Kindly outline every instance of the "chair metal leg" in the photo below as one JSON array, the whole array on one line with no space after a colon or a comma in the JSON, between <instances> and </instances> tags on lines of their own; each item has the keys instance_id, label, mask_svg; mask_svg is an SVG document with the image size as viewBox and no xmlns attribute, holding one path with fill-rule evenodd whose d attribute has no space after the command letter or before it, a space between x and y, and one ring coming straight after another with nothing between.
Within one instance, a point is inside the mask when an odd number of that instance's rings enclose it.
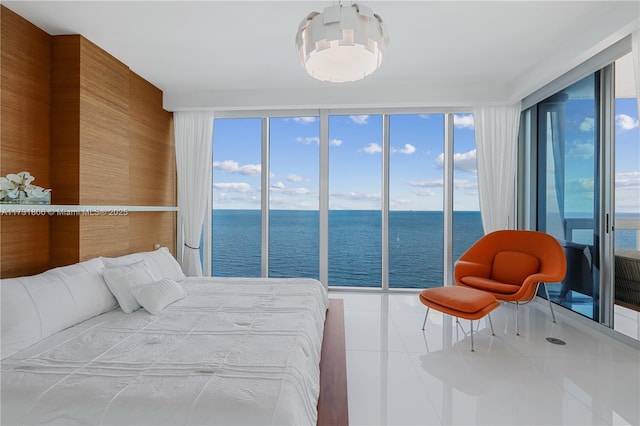
<instances>
[{"instance_id":1,"label":"chair metal leg","mask_svg":"<svg viewBox=\"0 0 640 426\"><path fill-rule=\"evenodd\" d=\"M425 316L422 328L422 330L425 330L425 326L426 324L427 318L429 311L429 307L427 307Z\"/></svg>"},{"instance_id":2,"label":"chair metal leg","mask_svg":"<svg viewBox=\"0 0 640 426\"><path fill-rule=\"evenodd\" d=\"M489 312L488 317L491 329L491 332L492 336L495 336L494 330L491 317Z\"/></svg>"},{"instance_id":3,"label":"chair metal leg","mask_svg":"<svg viewBox=\"0 0 640 426\"><path fill-rule=\"evenodd\" d=\"M552 316L552 319L553 323L556 323L556 320L554 312L552 305L552 303L549 296L549 292L548 291L546 282L543 282L543 284L547 300L548 300L549 305Z\"/></svg>"},{"instance_id":4,"label":"chair metal leg","mask_svg":"<svg viewBox=\"0 0 640 426\"><path fill-rule=\"evenodd\" d=\"M519 312L519 302L516 301L516 335L520 336L519 335L519 326L518 322Z\"/></svg>"},{"instance_id":5,"label":"chair metal leg","mask_svg":"<svg viewBox=\"0 0 640 426\"><path fill-rule=\"evenodd\" d=\"M473 330L473 320L470 320L471 338L471 351L474 352L475 352L474 347Z\"/></svg>"}]
</instances>

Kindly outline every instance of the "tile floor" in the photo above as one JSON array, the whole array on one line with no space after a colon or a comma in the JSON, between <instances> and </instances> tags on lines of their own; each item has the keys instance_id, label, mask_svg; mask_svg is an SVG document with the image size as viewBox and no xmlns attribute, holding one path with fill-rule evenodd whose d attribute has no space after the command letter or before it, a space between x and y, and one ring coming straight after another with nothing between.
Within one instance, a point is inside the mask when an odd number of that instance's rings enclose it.
<instances>
[{"instance_id":1,"label":"tile floor","mask_svg":"<svg viewBox=\"0 0 640 426\"><path fill-rule=\"evenodd\" d=\"M415 294L382 294L331 292L330 297L344 299L350 424L355 425L473 425L543 425L640 424L640 351L558 313L556 325L552 323L547 306L533 303L520 307L520 336L515 336L515 305L503 305L491 313L496 334L492 337L487 320L474 321L475 353L470 352L469 322L463 319L457 326L455 319L431 310L425 331L421 330L425 309ZM555 337L567 342L564 346L548 343L545 337Z\"/></svg>"}]
</instances>

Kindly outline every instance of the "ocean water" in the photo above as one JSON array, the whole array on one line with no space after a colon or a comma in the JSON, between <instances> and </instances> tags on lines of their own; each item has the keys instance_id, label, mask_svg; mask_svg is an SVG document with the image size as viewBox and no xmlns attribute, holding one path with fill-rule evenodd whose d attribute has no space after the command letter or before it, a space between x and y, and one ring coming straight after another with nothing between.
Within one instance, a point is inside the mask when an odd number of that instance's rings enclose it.
<instances>
[{"instance_id":1,"label":"ocean water","mask_svg":"<svg viewBox=\"0 0 640 426\"><path fill-rule=\"evenodd\" d=\"M390 211L389 216L389 287L394 288L421 288L441 286L443 274L443 213L428 211ZM381 211L331 210L329 214L329 286L381 287L381 262ZM318 249L319 211L281 210L271 210L270 214L269 237L269 277L300 277L319 278L319 263ZM236 276L259 277L261 261L261 218L259 210L213 210L212 249L213 276ZM480 212L455 211L453 218L453 260L459 258L462 253L483 235ZM636 231L616 231L616 248L636 248Z\"/></svg>"},{"instance_id":2,"label":"ocean water","mask_svg":"<svg viewBox=\"0 0 640 426\"><path fill-rule=\"evenodd\" d=\"M419 288L441 286L443 274L443 212L392 211L389 215L389 284L391 288ZM329 212L329 286L381 287L381 262L381 211L333 210ZM270 214L269 263L269 277L302 277L319 278L319 263L318 250L319 212L315 211L271 210ZM214 210L212 235L213 247L212 267L214 276L260 276L261 217L259 210ZM453 220L454 230L453 255L455 260L472 244L483 235L480 212L455 212Z\"/></svg>"}]
</instances>

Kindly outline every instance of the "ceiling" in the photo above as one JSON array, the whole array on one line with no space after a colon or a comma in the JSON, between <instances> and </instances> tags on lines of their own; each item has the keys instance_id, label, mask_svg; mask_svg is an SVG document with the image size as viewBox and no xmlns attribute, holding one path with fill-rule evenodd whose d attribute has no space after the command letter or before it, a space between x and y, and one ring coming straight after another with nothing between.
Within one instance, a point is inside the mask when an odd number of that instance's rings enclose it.
<instances>
[{"instance_id":1,"label":"ceiling","mask_svg":"<svg viewBox=\"0 0 640 426\"><path fill-rule=\"evenodd\" d=\"M640 2L636 1L363 1L383 19L390 41L380 69L362 81L336 84L317 81L307 76L300 64L294 41L298 25L309 13L337 3L329 1L237 1L3 1L4 5L52 35L81 34L129 66L132 70L163 90L165 109L172 110L208 108L220 110L289 108L409 106L467 106L479 103L498 103L518 100L622 38L640 26Z\"/></svg>"}]
</instances>

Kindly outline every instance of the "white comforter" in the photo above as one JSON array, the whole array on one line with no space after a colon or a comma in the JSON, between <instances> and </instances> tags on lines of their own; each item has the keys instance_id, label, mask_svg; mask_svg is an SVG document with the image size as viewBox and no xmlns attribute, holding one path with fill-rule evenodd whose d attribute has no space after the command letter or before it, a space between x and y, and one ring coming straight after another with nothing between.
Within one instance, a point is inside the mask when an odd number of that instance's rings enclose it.
<instances>
[{"instance_id":1,"label":"white comforter","mask_svg":"<svg viewBox=\"0 0 640 426\"><path fill-rule=\"evenodd\" d=\"M141 309L131 314L125 314L119 309L100 315L56 334L2 361L1 424L91 424L118 425L251 424L304 425L316 423L319 388L319 364L325 314L328 304L327 293L319 281L307 279L190 278L181 282L189 296L154 316Z\"/></svg>"}]
</instances>

